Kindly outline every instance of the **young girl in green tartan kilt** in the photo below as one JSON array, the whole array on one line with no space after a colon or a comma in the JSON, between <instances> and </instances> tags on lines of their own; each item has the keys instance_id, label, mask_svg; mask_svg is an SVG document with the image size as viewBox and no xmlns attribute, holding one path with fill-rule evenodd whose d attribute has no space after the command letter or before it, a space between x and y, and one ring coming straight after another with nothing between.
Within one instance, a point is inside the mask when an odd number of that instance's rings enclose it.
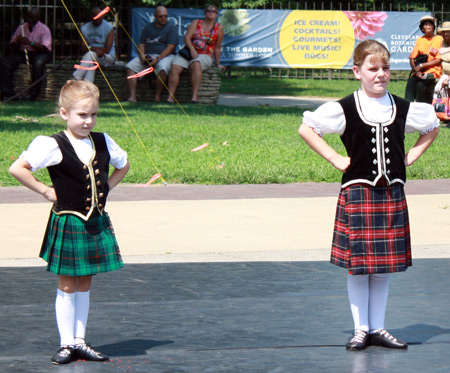
<instances>
[{"instance_id":1,"label":"young girl in green tartan kilt","mask_svg":"<svg viewBox=\"0 0 450 373\"><path fill-rule=\"evenodd\" d=\"M67 124L66 130L51 136L39 136L34 139L27 149L13 164L10 169L11 174L24 185L54 203L39 256L48 262L47 270L58 275L58 287L55 305L57 324L61 340L59 349L52 359L53 364L66 364L78 359L101 361L107 360L108 356L97 351L85 342L85 333L89 310L92 275L103 272L112 271L124 267L109 216L104 209L108 193L124 178L130 167L126 153L105 133L90 132L95 128L99 103L99 89L88 81L79 81L69 80L61 89L59 101L60 114ZM33 172L42 168L48 169L53 185L49 187L34 177ZM109 163L115 168L109 176Z\"/></svg>"}]
</instances>

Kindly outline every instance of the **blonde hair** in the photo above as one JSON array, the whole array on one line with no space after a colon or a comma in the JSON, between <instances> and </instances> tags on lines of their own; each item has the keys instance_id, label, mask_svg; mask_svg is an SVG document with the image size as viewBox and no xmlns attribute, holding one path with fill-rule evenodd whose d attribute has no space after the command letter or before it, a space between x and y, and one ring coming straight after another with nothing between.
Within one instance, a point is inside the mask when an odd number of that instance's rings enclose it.
<instances>
[{"instance_id":1,"label":"blonde hair","mask_svg":"<svg viewBox=\"0 0 450 373\"><path fill-rule=\"evenodd\" d=\"M60 108L64 108L66 110L70 110L73 105L77 102L87 99L96 100L98 103L100 95L99 90L94 84L89 81L85 80L68 80L65 84L61 89L58 103Z\"/></svg>"},{"instance_id":2,"label":"blonde hair","mask_svg":"<svg viewBox=\"0 0 450 373\"><path fill-rule=\"evenodd\" d=\"M369 39L360 43L355 49L353 57L353 64L359 67L363 64L367 56L371 56L372 61L380 60L385 63L389 63L390 58L390 54L387 48L382 44L375 40Z\"/></svg>"}]
</instances>

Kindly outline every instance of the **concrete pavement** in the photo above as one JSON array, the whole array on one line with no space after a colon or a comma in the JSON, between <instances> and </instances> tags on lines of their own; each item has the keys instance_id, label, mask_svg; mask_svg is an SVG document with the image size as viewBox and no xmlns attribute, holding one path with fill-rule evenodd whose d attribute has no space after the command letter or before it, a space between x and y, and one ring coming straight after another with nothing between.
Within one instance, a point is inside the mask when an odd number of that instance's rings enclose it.
<instances>
[{"instance_id":1,"label":"concrete pavement","mask_svg":"<svg viewBox=\"0 0 450 373\"><path fill-rule=\"evenodd\" d=\"M124 184L117 187L111 192L107 207L113 223L125 262L130 263L271 261L299 261L328 260L339 184L313 183L301 183L282 185L232 185L226 186L184 185L151 186L145 188ZM0 266L45 265L37 256L51 206L39 196L23 187L0 188L0 232L2 239L0 254ZM406 190L410 214L414 258L433 258L450 257L450 235L448 231L450 224L450 180L412 180L407 183Z\"/></svg>"}]
</instances>

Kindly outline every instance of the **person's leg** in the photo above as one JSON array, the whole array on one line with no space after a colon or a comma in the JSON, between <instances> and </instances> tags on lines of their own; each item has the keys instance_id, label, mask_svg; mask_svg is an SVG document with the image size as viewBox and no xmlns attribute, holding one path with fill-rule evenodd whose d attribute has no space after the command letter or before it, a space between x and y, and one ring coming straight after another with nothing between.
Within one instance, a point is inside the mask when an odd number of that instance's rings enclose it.
<instances>
[{"instance_id":1,"label":"person's leg","mask_svg":"<svg viewBox=\"0 0 450 373\"><path fill-rule=\"evenodd\" d=\"M370 331L369 344L372 345L387 347L388 348L403 349L407 348L407 343L396 338L386 331L384 325L385 316L389 290L389 273L384 273L380 274L371 274L369 281L369 319Z\"/></svg>"},{"instance_id":2,"label":"person's leg","mask_svg":"<svg viewBox=\"0 0 450 373\"><path fill-rule=\"evenodd\" d=\"M161 95L164 89L167 84L168 77L164 70L161 70L156 78L156 87L155 102L160 102L161 100Z\"/></svg>"},{"instance_id":3,"label":"person's leg","mask_svg":"<svg viewBox=\"0 0 450 373\"><path fill-rule=\"evenodd\" d=\"M405 90L405 99L410 102L414 102L416 98L417 82L417 78L414 76L412 76L408 79L407 84Z\"/></svg>"},{"instance_id":4,"label":"person's leg","mask_svg":"<svg viewBox=\"0 0 450 373\"><path fill-rule=\"evenodd\" d=\"M384 273L382 274L373 274L369 275L369 326L370 332L379 329L384 329L384 323L387 303L389 291L389 273Z\"/></svg>"},{"instance_id":5,"label":"person's leg","mask_svg":"<svg viewBox=\"0 0 450 373\"><path fill-rule=\"evenodd\" d=\"M44 76L46 64L50 61L49 55L45 54L30 54L30 61L32 64L32 83L38 80ZM35 100L38 96L40 92L42 80L29 90L30 98L31 100Z\"/></svg>"},{"instance_id":6,"label":"person's leg","mask_svg":"<svg viewBox=\"0 0 450 373\"><path fill-rule=\"evenodd\" d=\"M191 64L190 65L191 74L192 96L192 102L197 102L198 100L198 93L202 80L202 67L200 63L196 61Z\"/></svg>"},{"instance_id":7,"label":"person's leg","mask_svg":"<svg viewBox=\"0 0 450 373\"><path fill-rule=\"evenodd\" d=\"M72 75L75 80L79 80L84 79L85 75L87 70L79 69L75 69L75 70ZM87 52L81 57L80 62L79 65L85 67L87 66L87 64L82 62L81 61L85 61L85 60L89 59L89 61L92 61L92 58L89 52Z\"/></svg>"},{"instance_id":8,"label":"person's leg","mask_svg":"<svg viewBox=\"0 0 450 373\"><path fill-rule=\"evenodd\" d=\"M52 358L52 363L57 364L65 364L69 363L73 360L74 354L75 339L74 338L75 310L75 303L77 278L68 276L59 276L57 294L55 304L55 310L58 329L60 336L60 348Z\"/></svg>"},{"instance_id":9,"label":"person's leg","mask_svg":"<svg viewBox=\"0 0 450 373\"><path fill-rule=\"evenodd\" d=\"M127 77L134 75L139 72L145 69L147 67L140 63L139 57L135 57L131 61L130 60L126 66L126 73ZM129 93L129 97L126 101L133 102L137 102L136 92L137 88L138 78L133 78L131 79L127 79L127 85Z\"/></svg>"},{"instance_id":10,"label":"person's leg","mask_svg":"<svg viewBox=\"0 0 450 373\"><path fill-rule=\"evenodd\" d=\"M172 64L171 70L169 74L168 86L169 90L169 96L167 101L171 103L175 102L174 96L175 97L176 90L179 84L180 78L180 76L185 69L183 67L176 64Z\"/></svg>"},{"instance_id":11,"label":"person's leg","mask_svg":"<svg viewBox=\"0 0 450 373\"><path fill-rule=\"evenodd\" d=\"M349 274L347 278L348 295L352 314L354 322L354 327L355 331L351 339L347 342L346 347L349 350L361 350L367 347L369 326L368 312L369 300L369 275L351 275Z\"/></svg>"},{"instance_id":12,"label":"person's leg","mask_svg":"<svg viewBox=\"0 0 450 373\"><path fill-rule=\"evenodd\" d=\"M426 85L424 80L422 79L421 79L417 81L416 92L416 101L419 102L426 102Z\"/></svg>"},{"instance_id":13,"label":"person's leg","mask_svg":"<svg viewBox=\"0 0 450 373\"><path fill-rule=\"evenodd\" d=\"M369 330L369 275L348 275L347 281L348 293L349 300L352 314L354 322L354 328L368 332Z\"/></svg>"},{"instance_id":14,"label":"person's leg","mask_svg":"<svg viewBox=\"0 0 450 373\"><path fill-rule=\"evenodd\" d=\"M127 79L127 83L129 94L127 101L132 102L137 102L136 94L137 84L137 78L133 78L131 79ZM127 72L127 77L131 76L137 73L129 69L127 69L126 74Z\"/></svg>"},{"instance_id":15,"label":"person's leg","mask_svg":"<svg viewBox=\"0 0 450 373\"><path fill-rule=\"evenodd\" d=\"M171 69L173 58L174 60L175 55L170 55L157 62L159 63L155 66L156 82L156 88L155 101L158 102L161 100L161 95L165 88L169 88L167 87L168 77Z\"/></svg>"},{"instance_id":16,"label":"person's leg","mask_svg":"<svg viewBox=\"0 0 450 373\"><path fill-rule=\"evenodd\" d=\"M417 83L417 102L419 102L431 104L432 102L434 90L435 82L435 78L431 77L432 78L422 79Z\"/></svg>"},{"instance_id":17,"label":"person's leg","mask_svg":"<svg viewBox=\"0 0 450 373\"><path fill-rule=\"evenodd\" d=\"M105 66L106 67L111 66L115 64L115 59L112 55L108 54L104 54L101 58L97 57L98 61L99 61L101 66Z\"/></svg>"},{"instance_id":18,"label":"person's leg","mask_svg":"<svg viewBox=\"0 0 450 373\"><path fill-rule=\"evenodd\" d=\"M75 344L78 345L85 344L85 334L89 311L90 303L90 289L92 278L92 276L84 276L79 278L76 294L75 305L75 319L74 332Z\"/></svg>"},{"instance_id":19,"label":"person's leg","mask_svg":"<svg viewBox=\"0 0 450 373\"><path fill-rule=\"evenodd\" d=\"M14 95L14 89L12 77L14 72L19 65L23 60L23 56L19 54L13 54L0 58L0 90L2 95L2 99L5 99L13 95Z\"/></svg>"},{"instance_id":20,"label":"person's leg","mask_svg":"<svg viewBox=\"0 0 450 373\"><path fill-rule=\"evenodd\" d=\"M94 361L104 361L110 358L106 355L101 353L90 346L85 340L86 327L88 318L90 303L90 288L92 281L92 276L83 276L78 279L75 306L75 322L74 326L75 352L75 358L80 359Z\"/></svg>"},{"instance_id":21,"label":"person's leg","mask_svg":"<svg viewBox=\"0 0 450 373\"><path fill-rule=\"evenodd\" d=\"M73 74L74 79L77 80L85 79L93 83L94 82L95 74L95 70L76 69ZM98 58L95 52L89 52L89 51L83 55L81 59L83 61L97 61ZM93 65L92 63L86 62L80 62L79 66L86 67L92 67Z\"/></svg>"},{"instance_id":22,"label":"person's leg","mask_svg":"<svg viewBox=\"0 0 450 373\"><path fill-rule=\"evenodd\" d=\"M75 346L74 338L73 331L74 333L75 310L75 293L70 293L64 292L57 288L57 295L55 303L55 307L57 323L60 336L60 346Z\"/></svg>"},{"instance_id":23,"label":"person's leg","mask_svg":"<svg viewBox=\"0 0 450 373\"><path fill-rule=\"evenodd\" d=\"M424 93L423 91L424 99L423 97L424 101L423 102L431 104L433 100L434 90L435 84L436 86L436 81L433 76L430 77L424 80Z\"/></svg>"}]
</instances>

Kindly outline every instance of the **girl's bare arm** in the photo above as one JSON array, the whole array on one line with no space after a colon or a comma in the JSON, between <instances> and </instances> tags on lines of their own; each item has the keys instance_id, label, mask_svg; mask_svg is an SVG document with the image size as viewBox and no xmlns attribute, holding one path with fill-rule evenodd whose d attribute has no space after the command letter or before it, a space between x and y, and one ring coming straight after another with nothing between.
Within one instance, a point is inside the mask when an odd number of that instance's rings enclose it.
<instances>
[{"instance_id":1,"label":"girl's bare arm","mask_svg":"<svg viewBox=\"0 0 450 373\"><path fill-rule=\"evenodd\" d=\"M439 126L432 131L424 135L420 135L416 143L408 152L405 156L404 162L407 167L412 165L429 147L433 142L437 136L439 132Z\"/></svg>"},{"instance_id":2,"label":"girl's bare arm","mask_svg":"<svg viewBox=\"0 0 450 373\"><path fill-rule=\"evenodd\" d=\"M108 180L108 182L110 190L112 190L116 185L120 183L120 182L125 176L129 170L130 166L130 164L127 160L127 164L121 169L115 169L111 174Z\"/></svg>"},{"instance_id":3,"label":"girl's bare arm","mask_svg":"<svg viewBox=\"0 0 450 373\"><path fill-rule=\"evenodd\" d=\"M332 148L310 127L304 124L302 124L299 129L299 134L308 145L318 154L331 163L334 167L343 172L347 172L346 171L350 165L350 158L339 154Z\"/></svg>"},{"instance_id":4,"label":"girl's bare arm","mask_svg":"<svg viewBox=\"0 0 450 373\"><path fill-rule=\"evenodd\" d=\"M22 157L20 157L12 164L9 170L12 176L13 176L22 184L28 188L42 195L51 202L56 202L57 198L55 193L54 188L50 187L46 185L36 178L34 176L31 171L31 167L26 160Z\"/></svg>"}]
</instances>

